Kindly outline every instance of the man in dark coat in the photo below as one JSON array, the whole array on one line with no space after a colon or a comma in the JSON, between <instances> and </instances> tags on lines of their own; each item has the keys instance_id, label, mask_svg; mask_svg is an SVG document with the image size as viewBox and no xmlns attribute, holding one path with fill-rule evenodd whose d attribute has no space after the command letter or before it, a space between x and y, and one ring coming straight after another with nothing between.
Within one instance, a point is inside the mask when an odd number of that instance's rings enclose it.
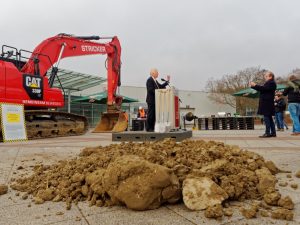
<instances>
[{"instance_id":1,"label":"man in dark coat","mask_svg":"<svg viewBox=\"0 0 300 225\"><path fill-rule=\"evenodd\" d=\"M167 81L162 84L161 84L156 80L159 74L157 69L151 69L150 73L150 77L148 79L146 83L147 91L147 95L146 100L148 107L147 118L146 125L146 129L148 132L152 132L154 131L155 121L155 89L162 89L166 87L169 83L170 76L167 76Z\"/></svg>"},{"instance_id":2,"label":"man in dark coat","mask_svg":"<svg viewBox=\"0 0 300 225\"><path fill-rule=\"evenodd\" d=\"M264 135L260 136L261 138L276 137L276 133L275 126L272 116L276 115L275 114L274 100L276 88L277 86L275 81L274 80L274 75L271 71L267 71L264 76L266 82L262 85L262 86L250 81L250 87L260 92L259 105L258 110L258 114L263 115L266 128L265 133Z\"/></svg>"}]
</instances>

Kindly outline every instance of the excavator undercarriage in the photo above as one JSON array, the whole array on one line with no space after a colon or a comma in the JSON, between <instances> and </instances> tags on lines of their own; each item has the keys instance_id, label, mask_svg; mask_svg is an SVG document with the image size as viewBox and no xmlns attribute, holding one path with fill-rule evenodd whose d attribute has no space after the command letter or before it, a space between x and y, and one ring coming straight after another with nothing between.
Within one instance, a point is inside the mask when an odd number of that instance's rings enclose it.
<instances>
[{"instance_id":1,"label":"excavator undercarriage","mask_svg":"<svg viewBox=\"0 0 300 225\"><path fill-rule=\"evenodd\" d=\"M31 140L34 139L60 137L77 135L81 135L87 132L88 128L88 123L86 117L74 114L64 112L35 110L26 110L25 113L26 126L27 134L27 138ZM1 141L3 137L1 132Z\"/></svg>"}]
</instances>

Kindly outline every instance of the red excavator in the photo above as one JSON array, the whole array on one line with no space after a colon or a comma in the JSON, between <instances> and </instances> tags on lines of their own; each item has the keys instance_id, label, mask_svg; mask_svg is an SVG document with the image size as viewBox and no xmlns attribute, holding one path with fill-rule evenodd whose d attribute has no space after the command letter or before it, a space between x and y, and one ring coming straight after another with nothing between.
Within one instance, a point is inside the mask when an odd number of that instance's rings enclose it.
<instances>
[{"instance_id":1,"label":"red excavator","mask_svg":"<svg viewBox=\"0 0 300 225\"><path fill-rule=\"evenodd\" d=\"M124 131L127 127L127 121L125 116L121 109L122 98L116 95L117 86L120 86L121 48L120 43L117 37L81 36L76 36L65 34L59 34L42 42L31 52L22 49L19 50L13 47L5 45L2 46L2 53L0 57L0 103L7 103L24 104L27 133L28 139L63 136L78 135L83 134L87 131L88 127L87 119L83 116L53 110L64 106L64 100L63 87L59 88L53 87L54 80L59 78L57 75L60 60L67 57L90 55L107 55L107 112L101 115L101 119L93 132L117 132ZM98 43L93 40L107 39L111 40L106 43ZM50 71L47 77L47 70ZM29 57L25 57L26 53Z\"/></svg>"}]
</instances>

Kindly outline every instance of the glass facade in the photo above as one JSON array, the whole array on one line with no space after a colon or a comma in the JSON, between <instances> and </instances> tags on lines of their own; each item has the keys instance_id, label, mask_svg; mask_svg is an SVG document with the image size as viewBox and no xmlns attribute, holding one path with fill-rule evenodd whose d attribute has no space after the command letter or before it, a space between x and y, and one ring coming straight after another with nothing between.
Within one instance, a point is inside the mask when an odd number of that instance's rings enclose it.
<instances>
[{"instance_id":1,"label":"glass facade","mask_svg":"<svg viewBox=\"0 0 300 225\"><path fill-rule=\"evenodd\" d=\"M102 112L106 112L106 106L105 104L101 104L85 102L72 102L74 100L80 98L80 96L71 96L71 107L70 108L72 113L85 116L88 120L89 124L89 127L92 128L96 126L100 119L101 115ZM63 108L59 108L58 111L62 111L67 112L68 110L68 98L69 97L65 96L65 105ZM123 112L124 111L129 112L130 105L125 103L122 107Z\"/></svg>"}]
</instances>

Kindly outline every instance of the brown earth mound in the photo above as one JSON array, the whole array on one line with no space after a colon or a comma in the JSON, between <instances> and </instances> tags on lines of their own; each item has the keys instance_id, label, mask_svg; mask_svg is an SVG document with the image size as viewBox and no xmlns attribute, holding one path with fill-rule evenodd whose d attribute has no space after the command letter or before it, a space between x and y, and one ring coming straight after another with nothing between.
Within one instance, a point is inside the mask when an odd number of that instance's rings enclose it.
<instances>
[{"instance_id":1,"label":"brown earth mound","mask_svg":"<svg viewBox=\"0 0 300 225\"><path fill-rule=\"evenodd\" d=\"M218 202L236 200L242 201L247 199L254 200L260 200L264 199L267 204L276 205L281 196L274 187L277 181L274 174L280 172L272 162L265 161L263 157L253 152L242 150L236 146L225 145L224 143L209 141L210 142L188 140L178 143L171 140L165 140L160 142L148 143L123 143L84 149L78 158L60 161L53 165L37 165L34 169L33 174L25 178L17 179L10 187L16 190L26 192L34 196L40 204L45 201L65 201L69 209L72 202L89 201L91 205L123 205L136 210L141 210L157 208L164 202L174 203L183 198L181 194L183 182L187 177L194 178L199 182L209 180L211 189L206 191L212 196L220 196ZM222 213L208 213L210 218L215 214L219 218ZM213 206L206 204L210 207L208 211L213 211Z\"/></svg>"}]
</instances>

